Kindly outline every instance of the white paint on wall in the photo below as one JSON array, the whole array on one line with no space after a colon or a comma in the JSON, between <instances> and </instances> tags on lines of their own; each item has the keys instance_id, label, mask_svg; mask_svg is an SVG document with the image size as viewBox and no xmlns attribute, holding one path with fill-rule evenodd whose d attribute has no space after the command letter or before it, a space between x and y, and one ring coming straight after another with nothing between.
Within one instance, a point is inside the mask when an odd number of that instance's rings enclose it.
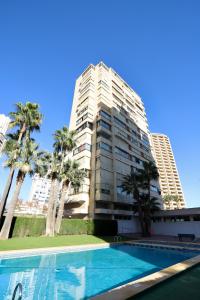
<instances>
[{"instance_id":1,"label":"white paint on wall","mask_svg":"<svg viewBox=\"0 0 200 300\"><path fill-rule=\"evenodd\" d=\"M196 237L200 237L200 221L183 221L179 222L160 222L152 223L152 234L155 235L165 235L178 236L176 235L180 233L187 234L195 234Z\"/></svg>"},{"instance_id":2,"label":"white paint on wall","mask_svg":"<svg viewBox=\"0 0 200 300\"><path fill-rule=\"evenodd\" d=\"M141 232L140 225L138 219L139 218L135 218L132 220L118 220L118 234L123 233L139 233Z\"/></svg>"}]
</instances>

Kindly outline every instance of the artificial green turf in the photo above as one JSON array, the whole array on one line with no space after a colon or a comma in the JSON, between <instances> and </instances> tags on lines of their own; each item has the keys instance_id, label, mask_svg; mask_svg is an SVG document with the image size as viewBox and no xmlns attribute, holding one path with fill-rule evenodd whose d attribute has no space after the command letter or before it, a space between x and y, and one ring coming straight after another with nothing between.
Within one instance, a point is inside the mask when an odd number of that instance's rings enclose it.
<instances>
[{"instance_id":1,"label":"artificial green turf","mask_svg":"<svg viewBox=\"0 0 200 300\"><path fill-rule=\"evenodd\" d=\"M200 300L200 267L199 265L178 275L162 283L157 285L142 293L137 295L137 296L131 298L128 300L174 300Z\"/></svg>"},{"instance_id":2,"label":"artificial green turf","mask_svg":"<svg viewBox=\"0 0 200 300\"><path fill-rule=\"evenodd\" d=\"M100 237L89 235L65 235L67 236L45 237L32 237L16 238L12 238L8 240L0 240L0 251L11 250L27 249L36 248L52 247L63 246L82 245L87 244L92 244L108 242L113 242L115 238L111 237Z\"/></svg>"}]
</instances>

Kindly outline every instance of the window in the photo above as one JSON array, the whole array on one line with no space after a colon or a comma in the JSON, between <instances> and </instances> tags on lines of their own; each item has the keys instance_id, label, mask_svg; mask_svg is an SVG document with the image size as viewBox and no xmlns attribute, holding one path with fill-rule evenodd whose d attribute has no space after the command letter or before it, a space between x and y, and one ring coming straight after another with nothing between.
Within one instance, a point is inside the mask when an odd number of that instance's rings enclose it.
<instances>
[{"instance_id":1,"label":"window","mask_svg":"<svg viewBox=\"0 0 200 300\"><path fill-rule=\"evenodd\" d=\"M78 114L77 112L77 117L78 117L85 112L88 108L88 106L84 107Z\"/></svg>"},{"instance_id":2,"label":"window","mask_svg":"<svg viewBox=\"0 0 200 300\"><path fill-rule=\"evenodd\" d=\"M98 113L101 115L101 116L109 120L110 122L111 118L111 115L106 112L102 110Z\"/></svg>"},{"instance_id":3,"label":"window","mask_svg":"<svg viewBox=\"0 0 200 300\"><path fill-rule=\"evenodd\" d=\"M115 153L118 154L123 157L127 159L130 159L131 161L131 155L129 153L122 149L118 147L115 147Z\"/></svg>"},{"instance_id":4,"label":"window","mask_svg":"<svg viewBox=\"0 0 200 300\"><path fill-rule=\"evenodd\" d=\"M73 152L73 155L75 155L85 150L87 150L91 152L91 145L87 143L86 143L84 144L83 144L75 149Z\"/></svg>"},{"instance_id":5,"label":"window","mask_svg":"<svg viewBox=\"0 0 200 300\"><path fill-rule=\"evenodd\" d=\"M105 194L110 195L110 190L106 189L101 189L101 193Z\"/></svg>"},{"instance_id":6,"label":"window","mask_svg":"<svg viewBox=\"0 0 200 300\"><path fill-rule=\"evenodd\" d=\"M99 142L98 144L97 142L97 146L96 144L97 149L102 149L108 151L108 152L112 152L112 147L109 145L103 142Z\"/></svg>"},{"instance_id":7,"label":"window","mask_svg":"<svg viewBox=\"0 0 200 300\"><path fill-rule=\"evenodd\" d=\"M92 117L93 115L87 112L86 114L85 114L80 118L76 121L76 125L78 125L88 117Z\"/></svg>"},{"instance_id":8,"label":"window","mask_svg":"<svg viewBox=\"0 0 200 300\"><path fill-rule=\"evenodd\" d=\"M160 196L161 194L161 192L158 187L157 187L153 185L150 186L151 191L158 193Z\"/></svg>"},{"instance_id":9,"label":"window","mask_svg":"<svg viewBox=\"0 0 200 300\"><path fill-rule=\"evenodd\" d=\"M85 123L81 125L81 126L76 129L76 132L79 133L80 132L86 128L88 128L92 130L93 128L93 124L90 122L85 122Z\"/></svg>"},{"instance_id":10,"label":"window","mask_svg":"<svg viewBox=\"0 0 200 300\"><path fill-rule=\"evenodd\" d=\"M118 125L124 128L125 129L127 129L127 125L123 122L117 118L115 116L114 118L114 122Z\"/></svg>"},{"instance_id":11,"label":"window","mask_svg":"<svg viewBox=\"0 0 200 300\"><path fill-rule=\"evenodd\" d=\"M109 87L107 83L105 81L101 80L97 83L104 85L103 86L108 89L109 89Z\"/></svg>"},{"instance_id":12,"label":"window","mask_svg":"<svg viewBox=\"0 0 200 300\"><path fill-rule=\"evenodd\" d=\"M143 161L136 157L133 158L135 158L135 162L141 165L143 165Z\"/></svg>"},{"instance_id":13,"label":"window","mask_svg":"<svg viewBox=\"0 0 200 300\"><path fill-rule=\"evenodd\" d=\"M89 97L86 97L82 102L77 105L77 109L78 108L85 102L86 102L86 99L87 101Z\"/></svg>"},{"instance_id":14,"label":"window","mask_svg":"<svg viewBox=\"0 0 200 300\"><path fill-rule=\"evenodd\" d=\"M106 139L111 140L111 135L110 135L107 133L103 131L99 131L101 132L97 132L97 138L100 137L102 137Z\"/></svg>"},{"instance_id":15,"label":"window","mask_svg":"<svg viewBox=\"0 0 200 300\"><path fill-rule=\"evenodd\" d=\"M102 120L98 120L100 121L97 121L97 127L101 126L109 130L111 130L111 125L106 122Z\"/></svg>"}]
</instances>

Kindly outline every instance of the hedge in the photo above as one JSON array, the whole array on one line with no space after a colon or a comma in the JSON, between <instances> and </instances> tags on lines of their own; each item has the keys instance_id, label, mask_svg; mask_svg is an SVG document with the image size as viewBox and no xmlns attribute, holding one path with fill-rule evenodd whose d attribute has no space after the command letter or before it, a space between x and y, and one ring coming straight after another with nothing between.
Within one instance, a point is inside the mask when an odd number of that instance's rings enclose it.
<instances>
[{"instance_id":1,"label":"hedge","mask_svg":"<svg viewBox=\"0 0 200 300\"><path fill-rule=\"evenodd\" d=\"M111 236L117 234L117 220L93 220L71 219L63 219L61 224L60 235L65 235L86 234L90 234L100 236ZM45 226L46 220L42 217L14 217L13 220L11 229L10 233L10 237L39 236L44 235L45 231Z\"/></svg>"}]
</instances>

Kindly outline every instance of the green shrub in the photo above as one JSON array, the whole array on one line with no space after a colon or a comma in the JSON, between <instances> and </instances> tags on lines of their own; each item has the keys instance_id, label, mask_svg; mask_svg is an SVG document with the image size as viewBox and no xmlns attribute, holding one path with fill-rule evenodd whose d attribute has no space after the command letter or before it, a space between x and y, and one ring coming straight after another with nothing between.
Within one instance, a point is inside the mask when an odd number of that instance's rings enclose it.
<instances>
[{"instance_id":1,"label":"green shrub","mask_svg":"<svg viewBox=\"0 0 200 300\"><path fill-rule=\"evenodd\" d=\"M85 234L101 236L112 236L117 234L117 220L93 220L71 219L63 219L61 224L60 235L68 235ZM43 217L14 217L11 228L10 237L15 237L36 236L40 236L45 234L45 229L46 219Z\"/></svg>"},{"instance_id":2,"label":"green shrub","mask_svg":"<svg viewBox=\"0 0 200 300\"><path fill-rule=\"evenodd\" d=\"M16 217L14 221L13 229L12 233L12 237L16 237L35 236L40 236L44 234L45 230L45 218L41 218L25 217Z\"/></svg>"},{"instance_id":3,"label":"green shrub","mask_svg":"<svg viewBox=\"0 0 200 300\"><path fill-rule=\"evenodd\" d=\"M87 234L88 232L88 224L87 220L77 219L63 219L61 224L60 233L58 234L62 235L66 235L83 234Z\"/></svg>"}]
</instances>

